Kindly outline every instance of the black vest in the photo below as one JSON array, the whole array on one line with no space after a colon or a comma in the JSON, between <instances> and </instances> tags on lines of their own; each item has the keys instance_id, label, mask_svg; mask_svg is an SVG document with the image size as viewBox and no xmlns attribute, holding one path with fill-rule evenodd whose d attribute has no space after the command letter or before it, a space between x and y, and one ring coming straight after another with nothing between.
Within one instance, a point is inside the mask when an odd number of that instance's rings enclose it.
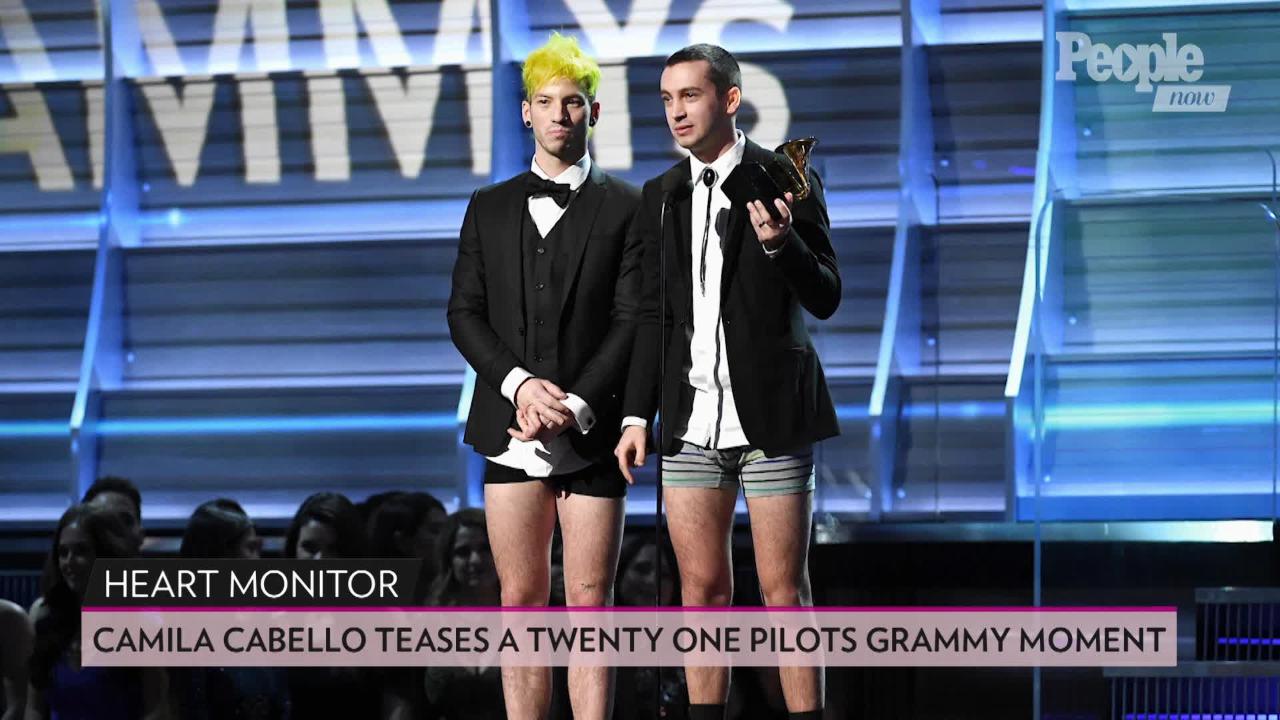
<instances>
[{"instance_id":1,"label":"black vest","mask_svg":"<svg viewBox=\"0 0 1280 720\"><path fill-rule=\"evenodd\" d=\"M534 376L558 381L558 333L562 292L568 260L564 253L566 243L562 241L565 219L563 215L546 237L542 237L526 203L522 224L525 329L524 365Z\"/></svg>"}]
</instances>

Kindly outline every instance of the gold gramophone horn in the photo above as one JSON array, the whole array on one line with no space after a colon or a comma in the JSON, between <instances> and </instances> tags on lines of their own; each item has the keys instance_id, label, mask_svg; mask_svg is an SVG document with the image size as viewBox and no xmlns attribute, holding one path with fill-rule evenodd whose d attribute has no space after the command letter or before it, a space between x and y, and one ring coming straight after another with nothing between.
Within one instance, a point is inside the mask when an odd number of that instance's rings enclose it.
<instances>
[{"instance_id":1,"label":"gold gramophone horn","mask_svg":"<svg viewBox=\"0 0 1280 720\"><path fill-rule=\"evenodd\" d=\"M818 141L814 136L786 141L777 147L774 152L784 155L790 162L773 162L768 172L783 192L792 192L796 202L807 198L810 192L810 187L807 176L811 152Z\"/></svg>"}]
</instances>

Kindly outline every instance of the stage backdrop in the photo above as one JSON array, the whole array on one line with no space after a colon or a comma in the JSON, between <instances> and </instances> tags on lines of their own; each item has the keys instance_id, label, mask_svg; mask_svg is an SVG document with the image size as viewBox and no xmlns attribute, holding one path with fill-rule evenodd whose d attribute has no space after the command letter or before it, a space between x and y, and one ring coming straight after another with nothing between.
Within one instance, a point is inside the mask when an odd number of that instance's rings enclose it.
<instances>
[{"instance_id":1,"label":"stage backdrop","mask_svg":"<svg viewBox=\"0 0 1280 720\"><path fill-rule=\"evenodd\" d=\"M812 134L820 139L814 163L824 177L846 294L836 316L811 327L838 402L843 434L819 450L817 510L826 517L1010 519L1014 511L1010 402L1005 398L1032 213L1042 76L1040 7L1007 0L946 0L940 4L875 0L446 0L435 2L380 0L142 0L119 2L9 0L0 7L0 460L1 520L52 519L96 474L125 474L144 488L147 518L183 518L197 502L220 494L238 498L258 517L288 517L305 494L326 489L362 496L391 488L425 489L454 504L476 501L473 457L457 441L471 380L447 336L444 309L460 220L472 190L525 169L533 148L519 119L519 61L554 29L577 37L605 68L592 159L637 184L681 159L665 126L656 86L665 55L692 41L720 42L742 61L746 104L739 124L761 145ZM653 478L648 475L629 507L649 512Z\"/></svg>"}]
</instances>

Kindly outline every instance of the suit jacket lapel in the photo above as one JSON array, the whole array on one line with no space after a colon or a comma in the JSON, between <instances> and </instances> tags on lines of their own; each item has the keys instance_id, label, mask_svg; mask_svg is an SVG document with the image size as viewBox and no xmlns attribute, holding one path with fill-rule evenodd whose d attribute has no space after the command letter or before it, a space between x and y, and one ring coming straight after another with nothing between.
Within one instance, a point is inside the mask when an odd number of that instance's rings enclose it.
<instances>
[{"instance_id":1,"label":"suit jacket lapel","mask_svg":"<svg viewBox=\"0 0 1280 720\"><path fill-rule=\"evenodd\" d=\"M667 248L674 254L667 266L677 268L677 273L668 276L678 278L679 284L672 289L671 298L682 298L684 314L691 314L692 292L692 255L691 251L692 235L692 194L687 191L679 191L676 196L668 221L672 226L666 233L675 240ZM691 162L687 159L669 171L681 176L680 188L688 188L691 175ZM677 304L673 301L671 304L674 309Z\"/></svg>"},{"instance_id":2,"label":"suit jacket lapel","mask_svg":"<svg viewBox=\"0 0 1280 720\"><path fill-rule=\"evenodd\" d=\"M562 311L578 275L589 236L606 194L606 177L596 164L592 164L589 177L580 187L576 197L571 201L561 220L565 224L563 236L567 244L564 254L568 261L560 299L560 307Z\"/></svg>"},{"instance_id":3,"label":"suit jacket lapel","mask_svg":"<svg viewBox=\"0 0 1280 720\"><path fill-rule=\"evenodd\" d=\"M495 264L499 267L504 286L512 289L512 299L521 306L519 316L521 325L525 314L524 302L523 239L523 217L526 213L527 202L522 175L507 181L507 190L499 211L492 215L491 228L494 237L498 238L495 244L502 251Z\"/></svg>"},{"instance_id":4,"label":"suit jacket lapel","mask_svg":"<svg viewBox=\"0 0 1280 720\"><path fill-rule=\"evenodd\" d=\"M727 297L729 284L737 268L739 259L747 243L755 241L754 233L748 226L746 219L750 216L745 207L735 205L730 208L728 219L721 241L723 260L721 279L721 293L720 298L722 307ZM751 235L749 240L744 236Z\"/></svg>"},{"instance_id":5,"label":"suit jacket lapel","mask_svg":"<svg viewBox=\"0 0 1280 720\"><path fill-rule=\"evenodd\" d=\"M729 284L736 270L741 254L758 243L754 230L747 221L750 216L745 206L733 205L730 210L727 225L722 236L721 245L723 260L721 283L721 301L722 307L728 295ZM763 163L771 161L773 155L748 139L745 145L742 163L754 162Z\"/></svg>"}]
</instances>

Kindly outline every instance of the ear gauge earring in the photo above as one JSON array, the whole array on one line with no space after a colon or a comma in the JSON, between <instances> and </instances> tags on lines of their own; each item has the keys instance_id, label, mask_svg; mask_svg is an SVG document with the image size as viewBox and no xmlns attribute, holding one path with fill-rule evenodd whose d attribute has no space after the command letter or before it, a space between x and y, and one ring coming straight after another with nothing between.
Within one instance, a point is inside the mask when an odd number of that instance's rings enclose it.
<instances>
[{"instance_id":1,"label":"ear gauge earring","mask_svg":"<svg viewBox=\"0 0 1280 720\"><path fill-rule=\"evenodd\" d=\"M532 126L532 122L530 121L525 121L524 124L527 128L531 128Z\"/></svg>"}]
</instances>

